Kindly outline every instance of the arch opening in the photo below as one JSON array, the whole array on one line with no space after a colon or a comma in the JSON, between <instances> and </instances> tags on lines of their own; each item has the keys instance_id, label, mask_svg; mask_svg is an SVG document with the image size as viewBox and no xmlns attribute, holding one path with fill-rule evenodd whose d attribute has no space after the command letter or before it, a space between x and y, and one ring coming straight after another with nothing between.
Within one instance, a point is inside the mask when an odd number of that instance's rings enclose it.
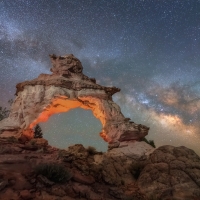
<instances>
[{"instance_id":1,"label":"arch opening","mask_svg":"<svg viewBox=\"0 0 200 200\"><path fill-rule=\"evenodd\" d=\"M115 87L107 87L97 84L95 79L85 76L82 72L83 67L79 59L78 59L71 54L63 56L57 56L53 54L50 57L53 66L51 69L52 74L42 74L37 78L32 80L17 84L16 98L13 103L9 117L0 122L0 137L4 137L8 132L17 138L21 138L24 140L30 140L33 136L33 128L39 123L47 121L51 116L55 114L68 112L70 109L81 108L92 111L93 115L98 119L99 119L102 125L102 129L100 135L106 142L117 147L124 141L139 140L145 137L148 133L149 128L143 125L135 123L128 118L124 117L119 107L112 99L112 95L121 90Z\"/></svg>"},{"instance_id":2,"label":"arch opening","mask_svg":"<svg viewBox=\"0 0 200 200\"><path fill-rule=\"evenodd\" d=\"M105 135L104 128L106 124L106 117L104 108L102 111L102 108L98 98L91 97L91 96L79 98L69 98L65 96L59 95L55 96L54 97L54 98L49 101L43 102L45 102L43 107L39 106L39 108L34 108L38 111L39 111L37 115L32 115L33 118L27 120L32 121L32 122L28 124L27 129L28 130L32 129L39 123L48 121L48 120L51 116L55 114L67 112L73 109L77 108L81 108L85 110L89 110L92 111L93 115L100 121L102 125L102 129L100 133L101 138L107 142L109 142L109 137L107 137L106 133Z\"/></svg>"},{"instance_id":3,"label":"arch opening","mask_svg":"<svg viewBox=\"0 0 200 200\"><path fill-rule=\"evenodd\" d=\"M107 149L108 144L100 137L99 136L100 131L101 133L102 126L101 122L97 119L93 115L91 110L86 110L79 108L75 108L77 109L71 109L70 111L62 113L52 115L48 120L48 121L40 123L41 126L43 131L43 137L48 140L49 144L56 147L60 148L64 148L64 149L71 145L78 144L78 143L84 145L85 147L90 146L96 147L95 148L99 151L103 151L104 153Z\"/></svg>"}]
</instances>

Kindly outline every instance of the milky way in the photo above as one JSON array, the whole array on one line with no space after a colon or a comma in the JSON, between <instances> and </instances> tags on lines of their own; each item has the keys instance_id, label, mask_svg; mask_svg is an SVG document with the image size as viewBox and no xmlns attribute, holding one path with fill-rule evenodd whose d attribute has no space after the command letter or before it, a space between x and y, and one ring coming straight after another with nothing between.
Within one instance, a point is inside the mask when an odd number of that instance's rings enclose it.
<instances>
[{"instance_id":1,"label":"milky way","mask_svg":"<svg viewBox=\"0 0 200 200\"><path fill-rule=\"evenodd\" d=\"M15 85L19 82L35 78L41 73L48 73L51 66L48 54L62 55L72 53L81 60L84 68L84 74L90 77L95 77L98 83L107 86L115 86L121 88L121 92L114 95L113 100L119 104L124 115L131 118L134 122L143 124L150 127L148 138L155 141L156 146L167 144L178 146L183 145L193 149L200 155L200 127L199 123L200 115L200 6L200 0L134 0L108 0L49 0L0 0L0 54L1 58L0 69L0 105L6 106L9 99L14 98ZM94 146L98 149L105 151L107 145L101 139L98 134L102 128L99 121L93 117L91 112L79 109L65 114L53 116L47 123L41 124L45 136L51 144L64 148L71 144L78 143Z\"/></svg>"}]
</instances>

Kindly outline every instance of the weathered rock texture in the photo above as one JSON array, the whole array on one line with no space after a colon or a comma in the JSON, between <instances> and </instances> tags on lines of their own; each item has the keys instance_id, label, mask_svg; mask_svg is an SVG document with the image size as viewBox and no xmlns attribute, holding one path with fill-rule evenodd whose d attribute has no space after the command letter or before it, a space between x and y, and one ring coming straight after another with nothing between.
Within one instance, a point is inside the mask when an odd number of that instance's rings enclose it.
<instances>
[{"instance_id":1,"label":"weathered rock texture","mask_svg":"<svg viewBox=\"0 0 200 200\"><path fill-rule=\"evenodd\" d=\"M103 139L108 142L117 146L123 141L135 140L139 140L146 136L148 133L149 128L143 125L134 123L130 119L123 116L118 105L112 101L112 95L121 90L115 87L106 87L96 84L95 78L89 78L82 73L83 68L81 62L71 54L70 55L62 56L50 55L53 67L51 69L52 74L42 74L36 79L17 84L16 97L12 105L9 117L0 122L0 127L1 137L4 137L14 135L18 137L25 136L28 138L33 138L33 133L32 128L40 122L47 121L50 116L56 113L66 112L72 109L79 107L92 110L94 116L100 120L103 126L102 131L100 134Z\"/></svg>"},{"instance_id":2,"label":"weathered rock texture","mask_svg":"<svg viewBox=\"0 0 200 200\"><path fill-rule=\"evenodd\" d=\"M139 200L146 200L144 195L142 195L138 187L134 184L135 182L129 171L127 163L131 160L135 161L136 160L113 152L115 148L106 153L98 152L93 148L85 149L82 144L77 144L68 148L68 150L61 150L52 147L43 139L33 139L25 144L21 144L14 138L0 138L0 199L11 200L20 200L24 199L31 200L74 200L78 199L85 200L115 200L119 199L123 200L128 199L134 199L128 197L134 197ZM41 166L40 164L46 165L49 163L57 165L62 165L66 170L70 172L71 176L70 180L64 183L58 183L50 179L43 173L38 174L36 168L37 166ZM145 147L144 142L135 142L136 152L139 145ZM55 170L50 173L57 173Z\"/></svg>"},{"instance_id":3,"label":"weathered rock texture","mask_svg":"<svg viewBox=\"0 0 200 200\"><path fill-rule=\"evenodd\" d=\"M55 200L75 200L79 199L86 200L153 200L200 200L200 158L191 150L185 147L162 146L152 152L152 148L147 144L143 142L130 142L131 145L123 143L123 147L114 148L105 153L98 152L92 147L85 148L80 144L73 145L66 150L61 150L49 146L45 139L32 139L25 144L22 144L14 138L0 138L0 199L11 200L19 200L23 199L34 200L44 200L48 199ZM70 172L70 179L63 183L58 183L50 178L44 173L37 173L36 166L47 166L48 163L58 165L62 165L66 170ZM136 174L132 172L137 172L139 163L141 164L140 173ZM58 171L52 171L53 174Z\"/></svg>"},{"instance_id":4,"label":"weathered rock texture","mask_svg":"<svg viewBox=\"0 0 200 200\"><path fill-rule=\"evenodd\" d=\"M147 163L141 173L138 180L138 185L141 191L148 196L152 196L156 199L169 200L167 199L179 200L200 199L200 159L198 155L194 151L183 146L179 147L175 147L167 145L168 146L162 146L158 148L150 155Z\"/></svg>"}]
</instances>

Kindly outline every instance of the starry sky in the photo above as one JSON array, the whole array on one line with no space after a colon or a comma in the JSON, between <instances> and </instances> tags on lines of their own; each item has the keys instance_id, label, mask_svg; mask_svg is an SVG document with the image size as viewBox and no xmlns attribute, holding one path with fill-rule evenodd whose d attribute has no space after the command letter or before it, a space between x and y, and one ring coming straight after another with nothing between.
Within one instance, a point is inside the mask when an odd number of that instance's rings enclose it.
<instances>
[{"instance_id":1,"label":"starry sky","mask_svg":"<svg viewBox=\"0 0 200 200\"><path fill-rule=\"evenodd\" d=\"M123 114L135 122L151 127L147 138L155 141L156 146L168 144L176 146L183 145L194 150L200 155L200 127L199 123L200 113L200 0L195 0L0 0L0 81L0 106L8 106L7 101L14 97L16 83L35 78L41 73L50 73L50 60L48 55L54 53L58 55L73 54L80 59L84 68L83 73L90 77L95 77L98 83L105 86L115 86L121 88L121 92L114 95L113 99L121 108ZM76 109L68 112L52 116L47 123L40 123L45 136L51 145L63 148L76 143L81 143L87 146L94 146L99 150L106 151L108 145L98 136L101 129L100 121L94 118L91 111Z\"/></svg>"}]
</instances>

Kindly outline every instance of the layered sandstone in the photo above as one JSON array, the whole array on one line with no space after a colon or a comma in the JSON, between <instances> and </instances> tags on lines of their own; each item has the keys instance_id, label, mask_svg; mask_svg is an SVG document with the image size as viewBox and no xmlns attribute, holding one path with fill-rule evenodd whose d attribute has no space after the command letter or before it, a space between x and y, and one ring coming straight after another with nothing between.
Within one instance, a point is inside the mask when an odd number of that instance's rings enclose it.
<instances>
[{"instance_id":1,"label":"layered sandstone","mask_svg":"<svg viewBox=\"0 0 200 200\"><path fill-rule=\"evenodd\" d=\"M115 147L119 146L120 142L134 140L140 140L145 137L148 133L149 128L143 125L132 122L129 118L125 118L121 112L120 108L112 99L112 95L121 90L115 87L105 87L97 84L95 79L85 76L82 72L83 68L81 62L71 54L63 56L50 55L53 67L51 69L52 74L42 74L36 79L17 84L16 97L12 105L9 117L0 122L0 126L1 138L11 133L17 137L25 136L28 138L33 138L33 127L38 123L47 121L50 116L57 113L65 112L78 107L92 110L94 116L100 120L103 127L100 134L103 139Z\"/></svg>"}]
</instances>

